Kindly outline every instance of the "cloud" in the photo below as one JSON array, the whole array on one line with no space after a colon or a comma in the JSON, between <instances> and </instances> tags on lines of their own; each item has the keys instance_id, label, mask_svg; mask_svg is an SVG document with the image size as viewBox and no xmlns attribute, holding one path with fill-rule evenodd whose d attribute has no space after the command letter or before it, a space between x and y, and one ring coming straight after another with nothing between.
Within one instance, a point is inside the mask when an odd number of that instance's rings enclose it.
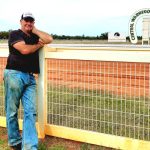
<instances>
[{"instance_id":1,"label":"cloud","mask_svg":"<svg viewBox=\"0 0 150 150\"><path fill-rule=\"evenodd\" d=\"M128 21L133 13L140 9L145 8L150 5L149 0L126 0L122 1L118 0L88 0L44 0L40 1L34 0L28 0L24 1L16 0L11 1L9 0L0 0L1 7L0 12L0 18L1 26L0 30L4 29L7 30L12 26L12 28L18 28L21 15L24 12L29 11L33 13L36 19L36 26L51 33L69 34L79 34L77 33L86 34L94 34L97 29L98 34L100 31L117 30L119 25L120 30L127 31L128 25ZM119 18L119 20L116 19Z\"/></svg>"}]
</instances>

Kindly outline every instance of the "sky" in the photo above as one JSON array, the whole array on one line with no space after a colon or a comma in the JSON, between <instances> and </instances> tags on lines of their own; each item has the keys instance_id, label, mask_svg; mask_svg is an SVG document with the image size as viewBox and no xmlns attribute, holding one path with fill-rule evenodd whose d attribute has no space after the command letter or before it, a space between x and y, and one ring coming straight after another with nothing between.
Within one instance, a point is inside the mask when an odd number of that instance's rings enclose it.
<instances>
[{"instance_id":1,"label":"sky","mask_svg":"<svg viewBox=\"0 0 150 150\"><path fill-rule=\"evenodd\" d=\"M150 0L0 0L0 31L5 31L19 29L20 27L20 20L22 12L32 12L35 18L35 25L38 29L42 30L51 34L64 35L69 35L73 36L77 35L94 36L101 35L101 33L110 32L121 32L128 36L128 29L129 21L132 15L137 11L144 8L150 8ZM137 23L137 34L140 35L142 34L142 19L139 19Z\"/></svg>"}]
</instances>

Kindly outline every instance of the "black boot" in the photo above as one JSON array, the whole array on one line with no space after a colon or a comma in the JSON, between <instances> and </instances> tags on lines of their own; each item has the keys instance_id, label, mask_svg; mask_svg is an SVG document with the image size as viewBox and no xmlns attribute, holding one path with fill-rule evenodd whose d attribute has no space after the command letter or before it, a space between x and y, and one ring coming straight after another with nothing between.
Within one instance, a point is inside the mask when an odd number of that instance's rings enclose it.
<instances>
[{"instance_id":1,"label":"black boot","mask_svg":"<svg viewBox=\"0 0 150 150\"><path fill-rule=\"evenodd\" d=\"M18 144L14 146L11 146L11 149L14 150L21 150L21 143Z\"/></svg>"}]
</instances>

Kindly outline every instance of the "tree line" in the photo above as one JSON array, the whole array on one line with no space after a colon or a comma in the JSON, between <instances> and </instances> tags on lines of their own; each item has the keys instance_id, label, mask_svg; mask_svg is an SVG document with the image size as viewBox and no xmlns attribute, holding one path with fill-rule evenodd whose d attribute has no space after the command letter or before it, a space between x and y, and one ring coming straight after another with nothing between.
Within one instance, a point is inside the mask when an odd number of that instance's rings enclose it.
<instances>
[{"instance_id":1,"label":"tree line","mask_svg":"<svg viewBox=\"0 0 150 150\"><path fill-rule=\"evenodd\" d=\"M52 35L54 39L67 40L104 40L108 39L108 32L104 33L100 34L102 35L92 36L78 35L74 36L64 35L60 35L52 34Z\"/></svg>"},{"instance_id":2,"label":"tree line","mask_svg":"<svg viewBox=\"0 0 150 150\"><path fill-rule=\"evenodd\" d=\"M9 32L11 31L0 31L0 39L8 39L9 35Z\"/></svg>"},{"instance_id":3,"label":"tree line","mask_svg":"<svg viewBox=\"0 0 150 150\"><path fill-rule=\"evenodd\" d=\"M77 40L85 40L83 39L90 40L102 40L100 39L104 40L108 38L108 33L106 32L107 33L102 33L102 34L98 36L99 35L95 36L90 36L80 35L82 36L78 35L74 36L66 35L62 35L52 34L52 35L54 39L67 40L74 40L72 39ZM0 31L0 39L8 39L9 35L9 33L13 30L8 30L10 31Z\"/></svg>"},{"instance_id":4,"label":"tree line","mask_svg":"<svg viewBox=\"0 0 150 150\"><path fill-rule=\"evenodd\" d=\"M78 35L74 36L66 35L62 35L52 34L52 35L54 39L63 40L107 40L108 38L108 32L106 32L104 33L100 34L102 35L92 36ZM0 39L8 39L10 31L13 31L11 30L7 31L0 31ZM140 36L138 36L139 41L141 39L143 38ZM126 40L129 40L129 36L125 37L128 39Z\"/></svg>"}]
</instances>

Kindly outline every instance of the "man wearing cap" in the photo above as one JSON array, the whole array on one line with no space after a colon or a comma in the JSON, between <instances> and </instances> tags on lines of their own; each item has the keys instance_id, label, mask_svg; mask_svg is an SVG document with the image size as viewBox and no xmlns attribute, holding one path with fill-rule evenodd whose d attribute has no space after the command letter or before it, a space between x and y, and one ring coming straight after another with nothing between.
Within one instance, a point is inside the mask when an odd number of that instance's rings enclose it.
<instances>
[{"instance_id":1,"label":"man wearing cap","mask_svg":"<svg viewBox=\"0 0 150 150\"><path fill-rule=\"evenodd\" d=\"M39 49L43 47L44 45L52 42L52 37L48 34L35 28L34 23L35 23L35 19L32 13L23 13L21 17L20 23L21 25L21 29L15 30L10 33L8 42L9 50L9 55L7 61L6 69L4 71L4 75L5 97L5 104L6 116L8 135L8 143L13 150L37 150L38 146L38 138L35 125L36 115L36 84L35 80L34 75L40 73L39 64ZM24 109L23 130L22 137L19 132L18 117L18 110L20 103L20 99Z\"/></svg>"}]
</instances>

